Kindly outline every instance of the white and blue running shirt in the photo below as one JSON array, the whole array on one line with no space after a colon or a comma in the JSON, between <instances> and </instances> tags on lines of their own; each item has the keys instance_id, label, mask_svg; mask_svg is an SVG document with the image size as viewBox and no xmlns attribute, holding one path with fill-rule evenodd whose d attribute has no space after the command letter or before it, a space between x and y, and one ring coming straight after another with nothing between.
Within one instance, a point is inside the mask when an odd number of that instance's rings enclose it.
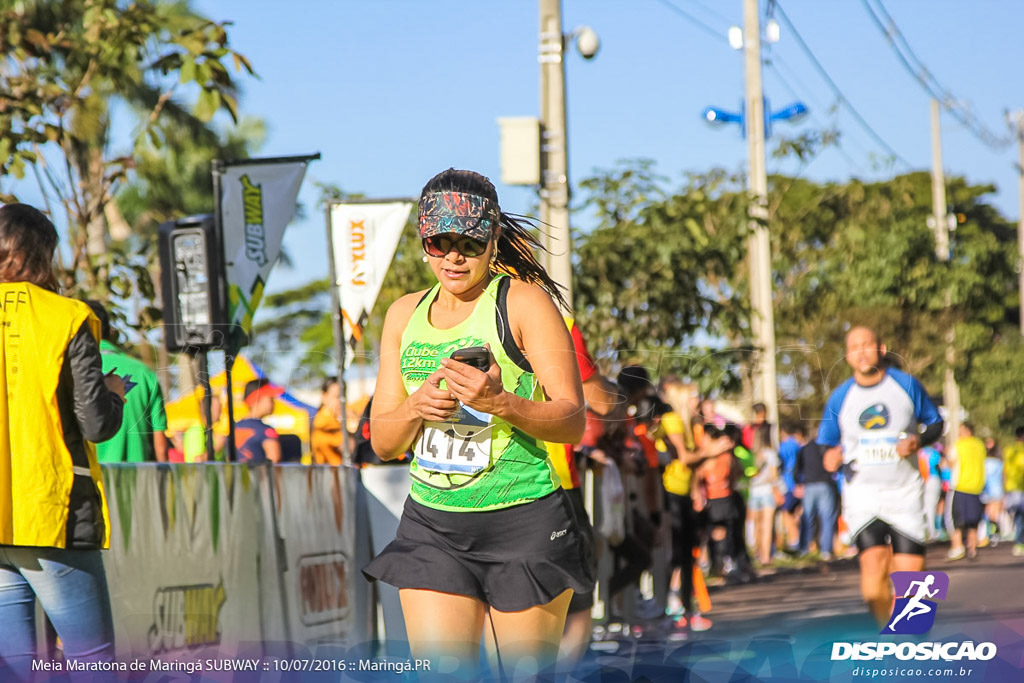
<instances>
[{"instance_id":1,"label":"white and blue running shirt","mask_svg":"<svg viewBox=\"0 0 1024 683\"><path fill-rule=\"evenodd\" d=\"M923 497L923 484L915 457L902 458L895 452L900 433L917 434L917 425L931 425L942 419L919 381L900 370L888 369L879 384L868 387L858 385L852 377L834 391L828 400L816 442L827 447L841 445L843 449L843 512L845 521L854 536L875 518L886 522L910 538L924 543L926 530Z\"/></svg>"}]
</instances>

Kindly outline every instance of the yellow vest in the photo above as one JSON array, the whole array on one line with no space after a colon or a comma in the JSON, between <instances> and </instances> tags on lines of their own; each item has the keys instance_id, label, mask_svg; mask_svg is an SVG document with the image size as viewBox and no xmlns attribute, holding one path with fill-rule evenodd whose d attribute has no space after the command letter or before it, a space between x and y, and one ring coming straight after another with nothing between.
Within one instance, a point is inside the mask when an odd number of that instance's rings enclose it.
<instances>
[{"instance_id":1,"label":"yellow vest","mask_svg":"<svg viewBox=\"0 0 1024 683\"><path fill-rule=\"evenodd\" d=\"M57 397L58 382L67 347L84 322L88 321L93 336L99 338L100 324L87 305L24 282L0 284L0 393L6 400L0 400L0 545L65 548L69 504L74 474L71 454L65 444ZM100 498L105 529L102 547L109 547L109 515L94 444L83 441L92 478Z\"/></svg>"}]
</instances>

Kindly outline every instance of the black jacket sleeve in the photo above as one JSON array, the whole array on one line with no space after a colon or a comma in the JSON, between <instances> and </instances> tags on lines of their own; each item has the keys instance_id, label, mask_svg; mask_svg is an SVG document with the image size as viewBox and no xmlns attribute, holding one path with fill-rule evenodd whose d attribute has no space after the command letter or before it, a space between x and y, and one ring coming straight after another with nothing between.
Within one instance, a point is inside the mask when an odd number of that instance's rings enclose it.
<instances>
[{"instance_id":1,"label":"black jacket sleeve","mask_svg":"<svg viewBox=\"0 0 1024 683\"><path fill-rule=\"evenodd\" d=\"M123 400L105 386L101 357L98 346L89 329L87 323L83 323L68 347L67 352L73 383L74 413L83 438L92 442L101 442L111 438L116 434L121 425L123 409Z\"/></svg>"}]
</instances>

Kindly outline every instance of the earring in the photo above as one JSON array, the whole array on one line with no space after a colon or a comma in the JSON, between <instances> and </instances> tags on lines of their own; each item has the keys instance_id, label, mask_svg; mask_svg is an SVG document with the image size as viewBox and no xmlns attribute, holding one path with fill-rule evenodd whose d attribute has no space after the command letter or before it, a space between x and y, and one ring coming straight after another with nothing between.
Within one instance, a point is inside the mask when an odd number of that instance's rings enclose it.
<instances>
[{"instance_id":1,"label":"earring","mask_svg":"<svg viewBox=\"0 0 1024 683\"><path fill-rule=\"evenodd\" d=\"M428 257L424 254L422 257L422 262L427 263L428 261Z\"/></svg>"}]
</instances>

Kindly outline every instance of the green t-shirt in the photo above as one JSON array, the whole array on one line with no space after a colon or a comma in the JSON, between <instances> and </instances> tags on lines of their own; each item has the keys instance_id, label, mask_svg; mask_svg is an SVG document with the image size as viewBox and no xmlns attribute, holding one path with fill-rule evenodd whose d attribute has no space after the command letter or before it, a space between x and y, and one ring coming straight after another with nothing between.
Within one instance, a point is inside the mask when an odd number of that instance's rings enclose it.
<instances>
[{"instance_id":1,"label":"green t-shirt","mask_svg":"<svg viewBox=\"0 0 1024 683\"><path fill-rule=\"evenodd\" d=\"M113 344L105 340L100 343L103 373L107 374L111 372L123 378L126 386L125 401L121 428L112 438L97 445L97 457L100 462L146 462L155 460L153 445L153 432L166 432L167 424L163 398L156 374L142 362L124 353Z\"/></svg>"}]
</instances>

